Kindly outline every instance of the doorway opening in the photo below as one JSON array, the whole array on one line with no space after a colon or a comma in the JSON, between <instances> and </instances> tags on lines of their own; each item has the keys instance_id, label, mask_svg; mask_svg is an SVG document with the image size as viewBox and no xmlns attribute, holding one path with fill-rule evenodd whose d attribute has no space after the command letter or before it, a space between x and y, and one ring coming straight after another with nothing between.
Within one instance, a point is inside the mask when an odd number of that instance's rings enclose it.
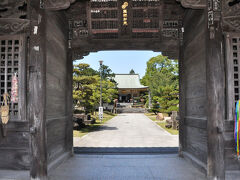
<instances>
[{"instance_id":1,"label":"doorway opening","mask_svg":"<svg viewBox=\"0 0 240 180\"><path fill-rule=\"evenodd\" d=\"M92 53L80 60L74 61L73 80L73 88L74 116L73 120L74 126L73 135L74 149L75 153L170 153L178 153L178 118L177 118L179 102L178 62L162 55L160 52L144 51L101 51L96 53ZM101 115L101 106L103 109L103 118Z\"/></svg>"}]
</instances>

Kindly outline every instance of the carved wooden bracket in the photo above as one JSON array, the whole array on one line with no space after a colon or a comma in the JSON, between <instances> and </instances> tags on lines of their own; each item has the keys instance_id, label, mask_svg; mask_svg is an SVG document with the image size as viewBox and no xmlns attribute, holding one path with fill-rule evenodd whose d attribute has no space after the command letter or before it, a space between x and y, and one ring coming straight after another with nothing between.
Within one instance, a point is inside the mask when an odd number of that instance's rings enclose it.
<instances>
[{"instance_id":1,"label":"carved wooden bracket","mask_svg":"<svg viewBox=\"0 0 240 180\"><path fill-rule=\"evenodd\" d=\"M187 8L196 9L205 9L203 8L207 7L206 2L206 0L177 0L175 1L179 1L183 7Z\"/></svg>"},{"instance_id":2,"label":"carved wooden bracket","mask_svg":"<svg viewBox=\"0 0 240 180\"><path fill-rule=\"evenodd\" d=\"M224 27L228 26L228 29L232 31L233 30L239 32L240 32L240 17L225 17L227 18L223 18L224 26Z\"/></svg>"},{"instance_id":3,"label":"carved wooden bracket","mask_svg":"<svg viewBox=\"0 0 240 180\"><path fill-rule=\"evenodd\" d=\"M223 22L223 30L226 31L231 31L240 32L240 5L239 3L234 5L235 6L230 6L230 4L228 4L232 2L232 0L224 0L223 3L223 18L222 16Z\"/></svg>"},{"instance_id":4,"label":"carved wooden bracket","mask_svg":"<svg viewBox=\"0 0 240 180\"><path fill-rule=\"evenodd\" d=\"M1 0L0 3L0 17L3 18L22 18L27 15L27 4L26 0Z\"/></svg>"},{"instance_id":5,"label":"carved wooden bracket","mask_svg":"<svg viewBox=\"0 0 240 180\"><path fill-rule=\"evenodd\" d=\"M59 10L66 9L70 7L71 3L75 2L77 0L43 0L42 3L42 5L41 5L44 9L49 10Z\"/></svg>"},{"instance_id":6,"label":"carved wooden bracket","mask_svg":"<svg viewBox=\"0 0 240 180\"><path fill-rule=\"evenodd\" d=\"M76 50L72 50L72 60L74 61L75 60L79 60L84 58L82 57L89 55L90 52L88 51Z\"/></svg>"},{"instance_id":7,"label":"carved wooden bracket","mask_svg":"<svg viewBox=\"0 0 240 180\"><path fill-rule=\"evenodd\" d=\"M28 28L30 24L30 21L25 19L6 18L0 18L0 35L5 35L21 33L22 32Z\"/></svg>"}]
</instances>

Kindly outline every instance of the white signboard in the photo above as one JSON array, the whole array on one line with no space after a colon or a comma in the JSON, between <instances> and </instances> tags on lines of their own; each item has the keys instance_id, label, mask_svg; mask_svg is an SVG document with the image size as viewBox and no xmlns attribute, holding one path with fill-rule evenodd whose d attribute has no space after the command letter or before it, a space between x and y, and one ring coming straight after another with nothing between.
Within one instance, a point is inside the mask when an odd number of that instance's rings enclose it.
<instances>
[{"instance_id":1,"label":"white signboard","mask_svg":"<svg viewBox=\"0 0 240 180\"><path fill-rule=\"evenodd\" d=\"M102 120L103 118L103 107L99 107L99 119Z\"/></svg>"}]
</instances>

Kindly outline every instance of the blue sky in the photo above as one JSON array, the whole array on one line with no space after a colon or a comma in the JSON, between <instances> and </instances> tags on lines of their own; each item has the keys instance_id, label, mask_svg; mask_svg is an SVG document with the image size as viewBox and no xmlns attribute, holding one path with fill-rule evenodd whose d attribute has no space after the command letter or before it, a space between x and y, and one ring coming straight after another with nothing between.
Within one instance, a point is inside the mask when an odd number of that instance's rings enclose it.
<instances>
[{"instance_id":1,"label":"blue sky","mask_svg":"<svg viewBox=\"0 0 240 180\"><path fill-rule=\"evenodd\" d=\"M75 63L79 63L80 62L90 64L91 67L96 70L99 68L99 60L103 60L103 64L109 66L115 74L125 73L129 73L130 69L134 69L135 73L139 73L140 77L144 76L146 67L146 62L152 57L156 56L160 54L160 52L144 51L101 51L99 52L91 53L87 56L86 56L81 60L75 61Z\"/></svg>"}]
</instances>

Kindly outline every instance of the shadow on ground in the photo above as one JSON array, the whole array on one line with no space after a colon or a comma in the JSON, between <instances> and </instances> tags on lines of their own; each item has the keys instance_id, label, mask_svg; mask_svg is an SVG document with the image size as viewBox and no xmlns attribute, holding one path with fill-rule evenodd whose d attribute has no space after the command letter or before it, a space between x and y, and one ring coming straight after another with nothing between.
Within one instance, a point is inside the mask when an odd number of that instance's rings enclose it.
<instances>
[{"instance_id":1,"label":"shadow on ground","mask_svg":"<svg viewBox=\"0 0 240 180\"><path fill-rule=\"evenodd\" d=\"M99 131L108 130L118 130L118 128L116 127L102 125L100 126L90 126L80 127L78 126L73 128L73 130L75 130L85 132Z\"/></svg>"}]
</instances>

